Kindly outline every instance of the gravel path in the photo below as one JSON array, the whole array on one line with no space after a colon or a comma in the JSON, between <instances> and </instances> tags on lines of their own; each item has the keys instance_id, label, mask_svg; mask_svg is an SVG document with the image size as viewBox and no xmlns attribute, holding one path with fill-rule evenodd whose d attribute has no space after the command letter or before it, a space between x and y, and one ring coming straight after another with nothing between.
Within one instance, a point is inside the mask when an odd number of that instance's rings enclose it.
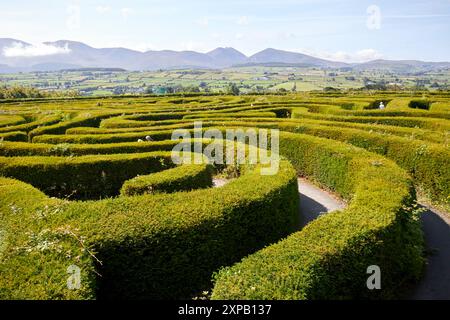
<instances>
[{"instance_id":1,"label":"gravel path","mask_svg":"<svg viewBox=\"0 0 450 320\"><path fill-rule=\"evenodd\" d=\"M301 222L300 226L301 228L311 221L317 218L321 214L336 210L345 208L345 203L336 197L312 184L303 178L298 178L298 184L300 200L300 212Z\"/></svg>"},{"instance_id":2,"label":"gravel path","mask_svg":"<svg viewBox=\"0 0 450 320\"><path fill-rule=\"evenodd\" d=\"M423 207L427 210L422 214L422 227L425 236L427 255L426 269L423 277L418 284L406 298L416 300L450 300L450 218L445 214L431 208ZM315 186L304 179L299 179L300 212L301 218L301 228L311 221L315 219L321 214L328 212L345 208L345 203L344 203L331 194Z\"/></svg>"},{"instance_id":3,"label":"gravel path","mask_svg":"<svg viewBox=\"0 0 450 320\"><path fill-rule=\"evenodd\" d=\"M450 219L444 213L425 207L426 211L422 214L422 226L425 236L427 255L428 253L425 274L409 298L416 300L450 300Z\"/></svg>"}]
</instances>

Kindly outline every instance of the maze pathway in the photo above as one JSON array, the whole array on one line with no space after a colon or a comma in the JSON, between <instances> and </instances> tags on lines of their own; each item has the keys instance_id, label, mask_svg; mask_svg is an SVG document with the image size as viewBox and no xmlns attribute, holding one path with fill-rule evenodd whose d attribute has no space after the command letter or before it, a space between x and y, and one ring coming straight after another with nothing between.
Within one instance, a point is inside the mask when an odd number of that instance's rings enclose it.
<instances>
[{"instance_id":1,"label":"maze pathway","mask_svg":"<svg viewBox=\"0 0 450 320\"><path fill-rule=\"evenodd\" d=\"M447 270L450 270L450 218L436 211L428 209L422 214L422 226L425 236L426 248L428 252L426 270L424 276L417 287L413 292L411 298L417 300L450 300L450 275Z\"/></svg>"},{"instance_id":2,"label":"maze pathway","mask_svg":"<svg viewBox=\"0 0 450 320\"><path fill-rule=\"evenodd\" d=\"M423 207L427 210L422 214L422 226L425 236L426 248L428 253L425 273L422 279L407 298L415 300L446 300L450 299L450 274L442 270L450 270L450 219L443 214L429 208ZM298 179L300 203L301 228L321 215L328 212L345 208L345 203L328 192L319 188L307 180L302 178Z\"/></svg>"},{"instance_id":3,"label":"maze pathway","mask_svg":"<svg viewBox=\"0 0 450 320\"><path fill-rule=\"evenodd\" d=\"M319 188L307 180L299 177L298 181L300 201L300 227L303 227L310 222L315 219L320 215L328 212L345 208L345 203L341 200L327 192Z\"/></svg>"},{"instance_id":4,"label":"maze pathway","mask_svg":"<svg viewBox=\"0 0 450 320\"><path fill-rule=\"evenodd\" d=\"M3 122L0 126L0 256L5 263L0 268L0 298L17 299L157 299L190 298L207 289L211 291L210 299L390 299L407 294L414 299L449 299L450 236L448 223L433 211L426 212L422 219L426 248L421 235L415 195L437 205L446 205L450 191L449 150L450 115L447 96L440 94L429 97L430 110L416 110L410 107L412 99L390 94L386 96L325 97L319 96L230 97L226 96L196 97L123 97L119 99L16 102L2 105ZM243 166L177 166L169 154L180 145L173 130L184 129L188 146L209 147L208 130L220 134L218 147L226 132L237 128L262 135L266 130L278 129L277 151L282 158L277 175L262 175L263 167ZM383 290L373 290L366 285L367 267L376 264L383 270ZM84 280L76 290L67 286L67 267L79 267ZM416 287L398 288L420 278L425 259L427 263L424 277ZM373 110L380 101L391 101L387 110ZM297 177L306 177L321 187L317 186Z\"/></svg>"}]
</instances>

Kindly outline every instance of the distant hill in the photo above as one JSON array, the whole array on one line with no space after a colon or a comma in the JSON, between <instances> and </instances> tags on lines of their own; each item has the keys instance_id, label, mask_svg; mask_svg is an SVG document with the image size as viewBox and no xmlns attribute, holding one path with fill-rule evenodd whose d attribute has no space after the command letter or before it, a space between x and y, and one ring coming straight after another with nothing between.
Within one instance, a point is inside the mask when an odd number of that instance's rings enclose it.
<instances>
[{"instance_id":1,"label":"distant hill","mask_svg":"<svg viewBox=\"0 0 450 320\"><path fill-rule=\"evenodd\" d=\"M120 68L73 68L69 68L67 69L60 69L61 72L126 72L127 70Z\"/></svg>"},{"instance_id":2,"label":"distant hill","mask_svg":"<svg viewBox=\"0 0 450 320\"><path fill-rule=\"evenodd\" d=\"M32 66L33 69L39 71L50 71L68 69L77 69L79 66L73 64L63 63L41 63Z\"/></svg>"},{"instance_id":3,"label":"distant hill","mask_svg":"<svg viewBox=\"0 0 450 320\"><path fill-rule=\"evenodd\" d=\"M14 68L4 64L0 64L0 73L13 73L18 72L18 69L16 68Z\"/></svg>"},{"instance_id":4,"label":"distant hill","mask_svg":"<svg viewBox=\"0 0 450 320\"><path fill-rule=\"evenodd\" d=\"M227 67L240 64L246 63L249 59L245 55L233 48L216 48L216 49L207 53L208 56L212 58L215 65L219 67Z\"/></svg>"},{"instance_id":5,"label":"distant hill","mask_svg":"<svg viewBox=\"0 0 450 320\"><path fill-rule=\"evenodd\" d=\"M446 69L450 68L450 62L397 61L383 60L378 60L357 64L350 64L322 59L305 54L280 50L269 48L248 57L233 48L218 48L206 53L201 53L193 51L173 51L169 50L141 52L125 48L95 48L80 42L61 40L53 42L45 42L41 48L35 48L30 44L19 40L7 38L0 38L0 73L7 73L37 71L55 71L63 69L102 68L118 68L128 70L150 70L184 68L209 68L218 69L236 66L260 65L265 66L287 66L333 68L352 68L356 70L381 70L404 73L419 72L434 70ZM5 55L5 49L15 47L14 54ZM49 50L47 54L44 50Z\"/></svg>"},{"instance_id":6,"label":"distant hill","mask_svg":"<svg viewBox=\"0 0 450 320\"><path fill-rule=\"evenodd\" d=\"M336 68L348 66L348 64L340 62L335 62L317 58L307 55L299 53L291 52L269 48L255 54L248 58L248 62L253 63L277 63L294 64L307 65L319 67L329 67Z\"/></svg>"},{"instance_id":7,"label":"distant hill","mask_svg":"<svg viewBox=\"0 0 450 320\"><path fill-rule=\"evenodd\" d=\"M29 43L23 42L24 41L8 38L0 38L0 49L14 45L16 43L18 43L24 45L30 45Z\"/></svg>"},{"instance_id":8,"label":"distant hill","mask_svg":"<svg viewBox=\"0 0 450 320\"><path fill-rule=\"evenodd\" d=\"M387 71L395 73L413 73L430 71L434 71L442 69L450 69L450 62L428 62L413 60L380 60L382 59L359 64L352 67L356 70L360 70L363 71L368 70L372 70Z\"/></svg>"}]
</instances>

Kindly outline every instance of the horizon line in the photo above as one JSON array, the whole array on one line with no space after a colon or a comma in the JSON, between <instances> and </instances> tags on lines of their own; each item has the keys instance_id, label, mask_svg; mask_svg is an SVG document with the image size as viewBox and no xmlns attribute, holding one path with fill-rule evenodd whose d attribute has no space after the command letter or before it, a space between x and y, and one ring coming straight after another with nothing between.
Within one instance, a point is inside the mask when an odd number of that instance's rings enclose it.
<instances>
[{"instance_id":1,"label":"horizon line","mask_svg":"<svg viewBox=\"0 0 450 320\"><path fill-rule=\"evenodd\" d=\"M166 51L175 52L191 52L203 54L207 54L218 49L232 49L242 54L247 58L249 58L257 54L267 50L274 50L292 53L296 53L331 62L350 64L359 64L377 61L416 61L432 63L450 63L450 59L438 61L436 60L424 60L413 58L392 59L383 56L378 58L371 59L364 61L353 61L337 60L332 58L322 57L313 53L292 49L279 49L272 47L268 47L258 50L252 54L247 54L232 46L219 46L209 50L200 50L188 49L184 50L168 49L151 49L143 51L125 46L100 46L92 45L84 41L64 39L60 39L52 41L34 42L25 41L20 39L8 37L0 37L0 40L9 40L25 43L32 46L39 44L52 44L58 42L69 42L82 44L94 49L100 50L103 49L123 49L145 54L151 52L162 52Z\"/></svg>"}]
</instances>

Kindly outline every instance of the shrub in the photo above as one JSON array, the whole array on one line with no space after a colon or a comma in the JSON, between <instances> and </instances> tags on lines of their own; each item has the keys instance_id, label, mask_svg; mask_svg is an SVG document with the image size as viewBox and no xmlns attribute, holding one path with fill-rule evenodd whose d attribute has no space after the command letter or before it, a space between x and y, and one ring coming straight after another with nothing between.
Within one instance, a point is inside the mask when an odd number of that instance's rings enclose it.
<instances>
[{"instance_id":1,"label":"shrub","mask_svg":"<svg viewBox=\"0 0 450 320\"><path fill-rule=\"evenodd\" d=\"M93 134L51 135L44 135L33 138L33 142L38 143L58 144L65 143L90 144L105 143L135 142L140 139L144 140L146 136L150 136L153 141L171 140L174 130L156 130L158 131L153 131L131 132L127 133L105 134ZM185 129L192 135L194 134L194 129ZM206 125L202 130L202 132L209 129ZM218 128L224 130L227 128ZM146 140L144 143L148 143Z\"/></svg>"},{"instance_id":2,"label":"shrub","mask_svg":"<svg viewBox=\"0 0 450 320\"><path fill-rule=\"evenodd\" d=\"M121 189L121 194L125 196L129 196L147 194L152 194L161 192L168 193L182 191L189 191L204 188L212 187L212 169L209 165L203 164L205 165L184 165L171 169L166 170L161 172L143 176L139 176L125 182Z\"/></svg>"},{"instance_id":3,"label":"shrub","mask_svg":"<svg viewBox=\"0 0 450 320\"><path fill-rule=\"evenodd\" d=\"M75 299L108 298L147 299L187 298L209 286L211 274L221 266L236 262L244 256L280 239L290 233L297 224L298 206L297 181L295 172L288 163L282 161L278 175L262 176L257 168L221 188L169 194L148 195L82 202L71 202L46 198L43 194L22 182L0 178L0 206L4 223L2 228L8 236L0 270L0 297L11 299ZM82 271L83 286L81 290L68 290L66 286L67 267L72 264L79 266ZM22 196L26 193L37 196L31 200ZM47 243L47 249L39 250L42 243ZM37 211L42 218L36 219ZM9 185L15 184L14 191Z\"/></svg>"},{"instance_id":4,"label":"shrub","mask_svg":"<svg viewBox=\"0 0 450 320\"><path fill-rule=\"evenodd\" d=\"M154 141L166 140L171 138L172 130L167 130L165 131L155 131L133 132L129 133L109 134L78 134L56 135L43 135L37 136L33 138L33 143L61 144L62 143L89 144L104 143L136 142L140 139L143 140L147 135L151 136Z\"/></svg>"},{"instance_id":5,"label":"shrub","mask_svg":"<svg viewBox=\"0 0 450 320\"><path fill-rule=\"evenodd\" d=\"M26 133L24 132L9 132L5 133L0 133L0 140L5 141L16 141L16 142L20 141L24 142L28 141L28 137Z\"/></svg>"},{"instance_id":6,"label":"shrub","mask_svg":"<svg viewBox=\"0 0 450 320\"><path fill-rule=\"evenodd\" d=\"M184 116L183 119L209 118L237 118L235 119L244 118L255 118L259 117L268 118L276 118L276 113L272 112L264 112L260 111L262 112L248 112L226 113L198 113Z\"/></svg>"},{"instance_id":7,"label":"shrub","mask_svg":"<svg viewBox=\"0 0 450 320\"><path fill-rule=\"evenodd\" d=\"M450 121L443 119L433 119L416 117L392 116L350 116L334 115L310 113L306 112L305 109L297 108L293 112L292 118L326 120L340 122L351 122L371 124L376 124L391 125L405 127L416 127L435 130L446 131L450 130Z\"/></svg>"},{"instance_id":8,"label":"shrub","mask_svg":"<svg viewBox=\"0 0 450 320\"><path fill-rule=\"evenodd\" d=\"M352 201L347 209L325 215L307 225L304 229L275 244L245 258L239 263L231 267L222 269L215 277L215 284L212 295L212 299L337 299L394 297L400 286L419 277L423 266L422 251L423 241L418 222L411 210L414 194L410 179L401 169L389 161L359 149L342 144L308 136L283 133L280 148L281 153L293 162L296 169L339 193ZM378 265L383 271L383 290L368 290L366 286L367 268L371 265Z\"/></svg>"},{"instance_id":9,"label":"shrub","mask_svg":"<svg viewBox=\"0 0 450 320\"><path fill-rule=\"evenodd\" d=\"M121 114L123 112L102 112L104 113L93 114L87 113L79 115L73 119L42 127L39 127L29 132L30 139L33 139L33 137L45 134L64 134L67 129L75 127L84 126L90 126L92 127L100 125L101 120L115 115Z\"/></svg>"},{"instance_id":10,"label":"shrub","mask_svg":"<svg viewBox=\"0 0 450 320\"><path fill-rule=\"evenodd\" d=\"M431 201L445 206L449 206L450 182L450 175L448 169L448 158L450 158L450 151L444 140L442 144L426 142L408 137L393 136L377 132L372 132L349 127L349 128L334 126L329 122L326 126L307 121L295 122L286 121L280 122L276 125L280 130L311 135L341 141L387 157L397 162L399 166L407 170L412 176L421 193L427 197ZM262 122L250 122L246 125L254 127L273 127L273 124L269 124ZM436 139L446 136L437 134L432 136ZM403 128L406 133L409 129L411 135L415 129Z\"/></svg>"},{"instance_id":11,"label":"shrub","mask_svg":"<svg viewBox=\"0 0 450 320\"><path fill-rule=\"evenodd\" d=\"M431 105L430 101L422 99L423 100L411 100L409 104L409 108L419 109L428 110L430 109L430 105Z\"/></svg>"},{"instance_id":12,"label":"shrub","mask_svg":"<svg viewBox=\"0 0 450 320\"><path fill-rule=\"evenodd\" d=\"M3 132L18 131L28 132L41 126L45 126L52 125L60 121L61 117L57 115L53 116L46 116L40 119L26 123L7 127L4 127L0 128L0 132L3 133Z\"/></svg>"},{"instance_id":13,"label":"shrub","mask_svg":"<svg viewBox=\"0 0 450 320\"><path fill-rule=\"evenodd\" d=\"M0 113L0 128L3 127L12 126L20 124L26 122L26 121L23 116L17 115L1 115Z\"/></svg>"},{"instance_id":14,"label":"shrub","mask_svg":"<svg viewBox=\"0 0 450 320\"><path fill-rule=\"evenodd\" d=\"M405 138L393 136L389 136L347 128L339 128L319 126L309 126L306 125L295 128L292 126L283 126L283 130L309 134L341 141L360 147L387 157L395 161L412 175L416 183L427 197L431 200L445 205L449 205L448 195L450 194L450 174L448 170L448 160L450 157L450 150L446 146Z\"/></svg>"},{"instance_id":15,"label":"shrub","mask_svg":"<svg viewBox=\"0 0 450 320\"><path fill-rule=\"evenodd\" d=\"M134 142L99 144L70 144L66 143L58 144L31 143L15 142L5 142L0 145L0 156L10 157L15 156L76 156L89 155L127 153L139 153L159 151L170 151L180 142L173 140L163 140L165 141L144 142L146 143ZM201 141L205 146L210 143L207 141Z\"/></svg>"},{"instance_id":16,"label":"shrub","mask_svg":"<svg viewBox=\"0 0 450 320\"><path fill-rule=\"evenodd\" d=\"M24 157L0 158L0 175L17 179L31 184L51 196L64 197L74 197L78 199L93 199L118 195L123 182L140 174L147 174L171 167L171 153L143 153L138 155L122 154L95 156L83 156L74 158L58 157Z\"/></svg>"},{"instance_id":17,"label":"shrub","mask_svg":"<svg viewBox=\"0 0 450 320\"><path fill-rule=\"evenodd\" d=\"M2 103L8 114L20 114L26 123L0 127L0 135L29 134L31 142L1 141L0 149L0 299L186 299L211 288L211 276L216 272L213 298L251 299L313 299L386 298L397 297L406 283L419 277L423 262L421 255L423 242L414 205L415 193L412 185L435 201L448 203L450 191L448 136L450 115L446 108L449 95L444 93L426 93L433 109L423 110L407 108L411 99L422 99L423 93L357 92L344 93L305 93L293 95L215 96L124 97L41 100ZM175 167L169 153L179 141L169 140L174 129L188 129L192 134L193 122L202 119L204 130L214 127L222 131L229 128L279 128L282 160L277 176L261 176L258 166L217 167L238 178L220 188L211 188L211 170L205 165ZM298 232L298 196L297 175L307 176L318 184L339 194L350 203L345 210L324 215ZM382 268L383 290L369 292L365 286L367 265L378 264ZM67 290L67 268L70 264L81 268L82 285L79 290ZM364 110L375 101L390 101L388 110ZM211 140L191 140L189 144L200 143L205 147ZM154 142L135 142L149 134ZM398 165L407 170L412 179Z\"/></svg>"}]
</instances>

